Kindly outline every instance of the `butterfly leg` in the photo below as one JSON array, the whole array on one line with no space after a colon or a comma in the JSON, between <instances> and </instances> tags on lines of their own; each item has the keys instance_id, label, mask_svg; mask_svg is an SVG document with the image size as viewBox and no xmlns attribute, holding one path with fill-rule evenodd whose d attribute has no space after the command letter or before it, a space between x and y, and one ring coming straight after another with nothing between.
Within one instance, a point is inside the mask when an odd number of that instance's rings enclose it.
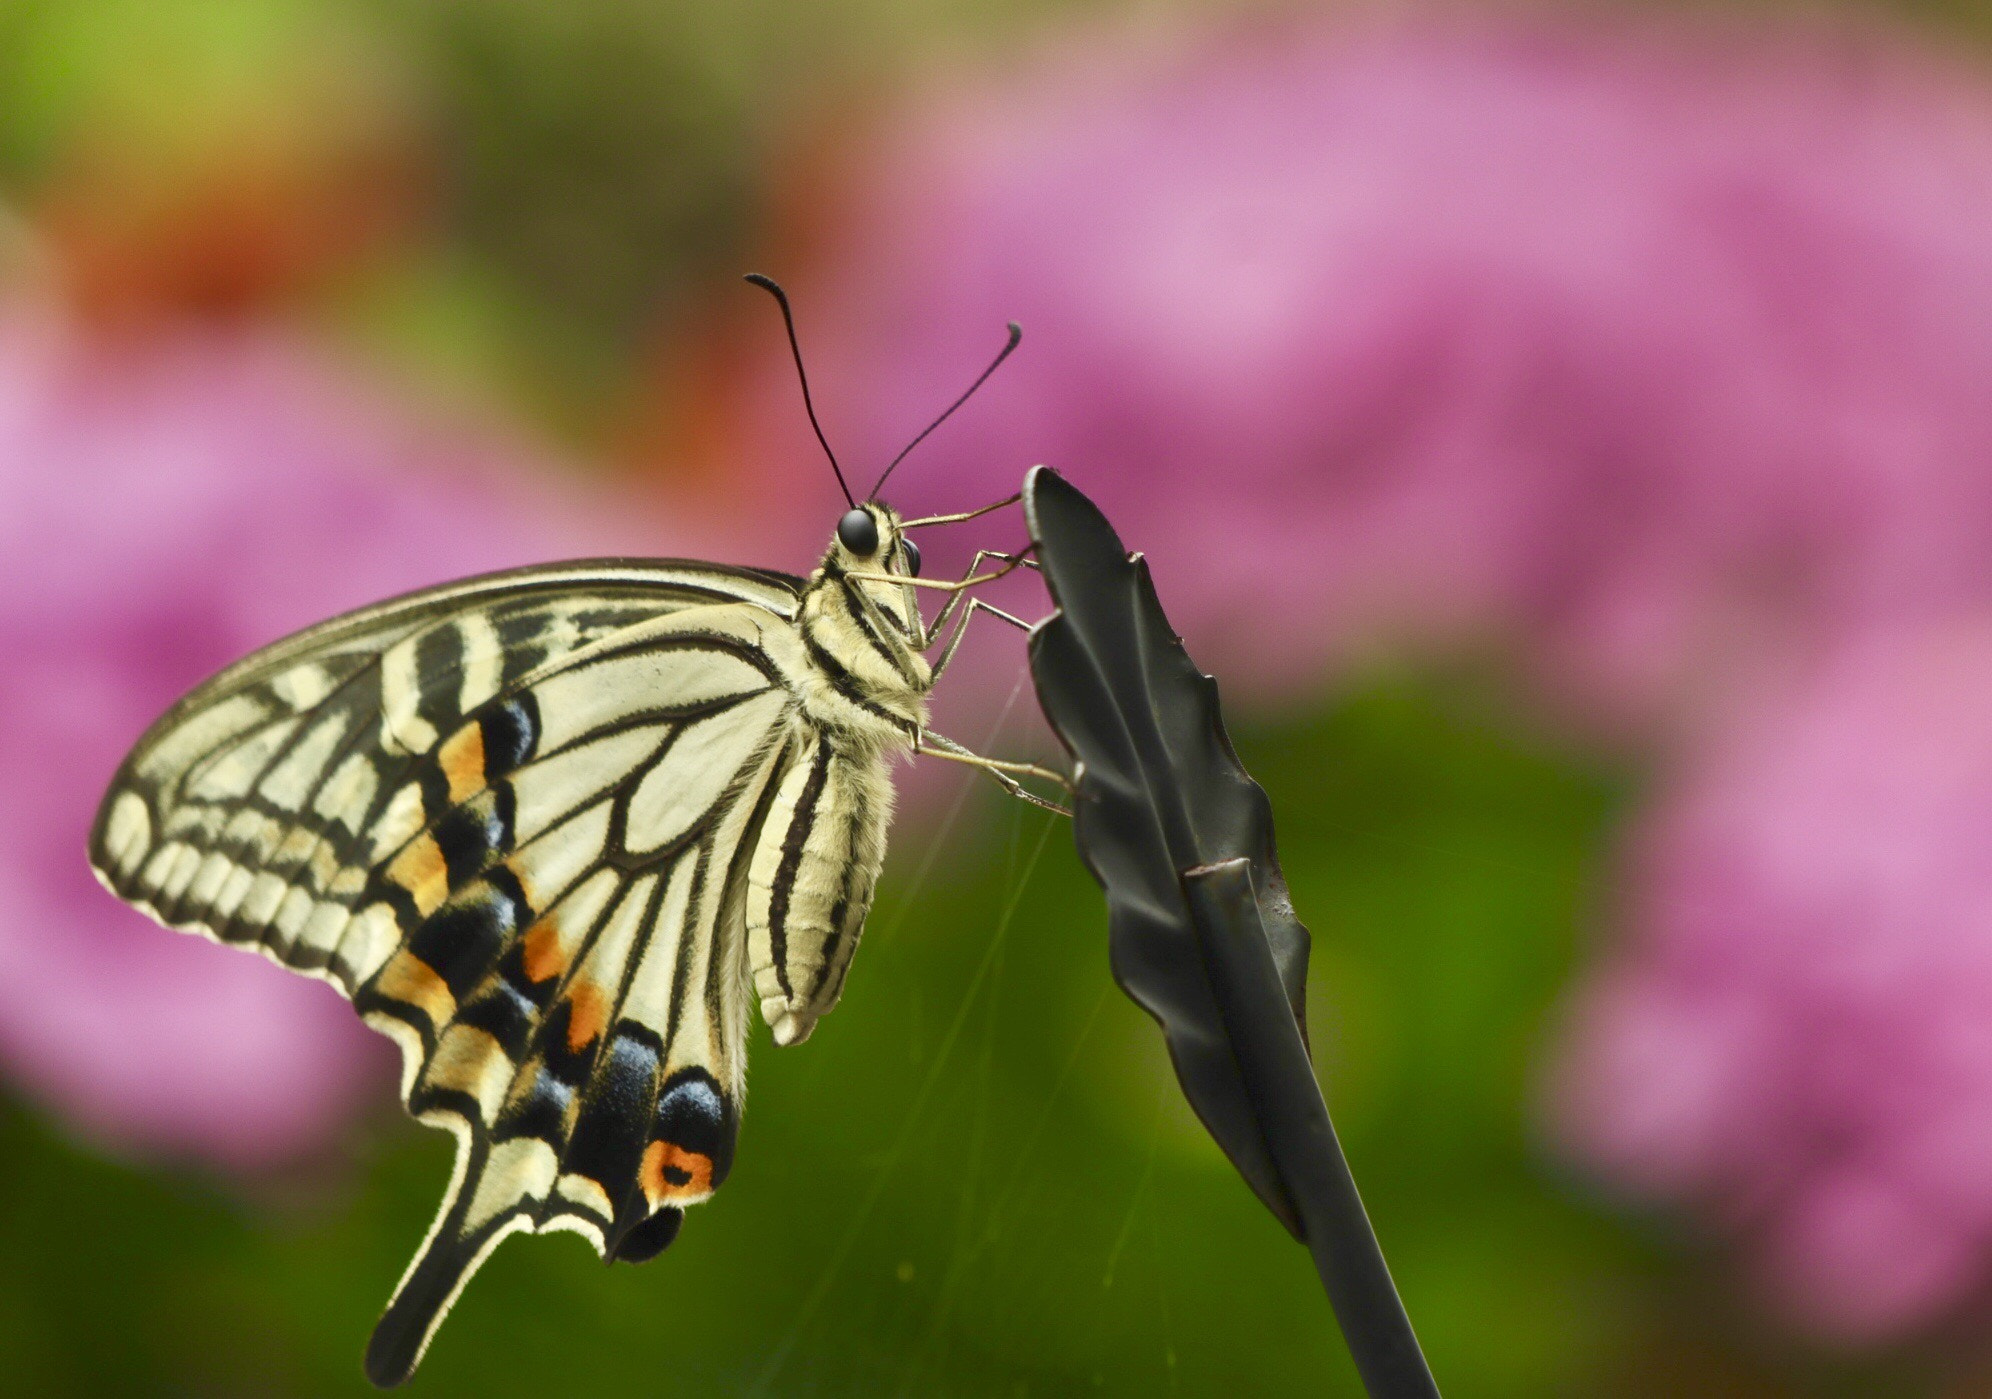
<instances>
[{"instance_id":1,"label":"butterfly leg","mask_svg":"<svg viewBox=\"0 0 1992 1399\"><path fill-rule=\"evenodd\" d=\"M1071 780L1055 771L1035 764L994 759L983 756L931 730L922 730L915 738L913 746L915 754L925 754L979 768L988 774L1009 794L1036 806L1070 817L1070 808L1029 791L1015 779L1019 775L1038 777L1055 783L1069 793L1073 790Z\"/></svg>"},{"instance_id":2,"label":"butterfly leg","mask_svg":"<svg viewBox=\"0 0 1992 1399\"><path fill-rule=\"evenodd\" d=\"M971 511L905 520L899 524L902 529L908 528L943 525L968 521L1017 503L1023 498L1020 492L992 504Z\"/></svg>"},{"instance_id":3,"label":"butterfly leg","mask_svg":"<svg viewBox=\"0 0 1992 1399\"><path fill-rule=\"evenodd\" d=\"M1031 631L1031 624L978 598L969 600L968 606L936 660L932 663L930 672L934 681L938 682L964 638L969 621L978 611L987 613L1000 620L1025 632ZM939 626L934 629L938 640Z\"/></svg>"},{"instance_id":4,"label":"butterfly leg","mask_svg":"<svg viewBox=\"0 0 1992 1399\"><path fill-rule=\"evenodd\" d=\"M964 587L953 594L926 628L917 645L920 650L930 649L935 644L956 613L968 599L965 589L970 580L993 581L1020 567L1038 568L1035 560L1029 559L1024 552L1013 554L986 549L978 551L963 581ZM978 579L977 571L988 557L1001 560L1005 567ZM982 607L998 610L983 602Z\"/></svg>"},{"instance_id":5,"label":"butterfly leg","mask_svg":"<svg viewBox=\"0 0 1992 1399\"><path fill-rule=\"evenodd\" d=\"M853 570L843 576L856 581L877 582L958 594L963 590L1002 578L1021 566L1036 567L1034 563L1020 555L1012 555L985 550L978 553L977 558L996 557L1010 560L1000 568L987 573L978 574L973 572L957 580L928 579L871 570Z\"/></svg>"}]
</instances>

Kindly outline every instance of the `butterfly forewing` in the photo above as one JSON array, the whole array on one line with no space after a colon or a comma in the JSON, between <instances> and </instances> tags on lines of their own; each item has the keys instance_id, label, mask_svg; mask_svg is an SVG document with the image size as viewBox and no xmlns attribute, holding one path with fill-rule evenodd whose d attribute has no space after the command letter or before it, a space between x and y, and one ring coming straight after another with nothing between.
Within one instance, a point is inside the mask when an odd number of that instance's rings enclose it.
<instances>
[{"instance_id":1,"label":"butterfly forewing","mask_svg":"<svg viewBox=\"0 0 1992 1399\"><path fill-rule=\"evenodd\" d=\"M794 607L796 579L695 565L608 562L519 571L420 594L324 624L258 653L196 690L154 725L122 766L101 809L91 842L91 860L116 893L170 924L256 948L301 970L330 975L351 992L351 969L330 961L342 912L349 912L368 867L415 828L414 775L449 781L440 761L417 762L471 708L520 676L633 624L688 607L741 600L783 616ZM498 748L521 741L526 715L494 711L487 725Z\"/></svg>"},{"instance_id":2,"label":"butterfly forewing","mask_svg":"<svg viewBox=\"0 0 1992 1399\"><path fill-rule=\"evenodd\" d=\"M92 861L113 891L158 917L330 979L404 1049L403 1094L412 1113L459 1136L457 1173L437 1221L376 1332L367 1367L378 1383L406 1377L462 1284L503 1236L521 1229L574 1228L612 1257L648 1258L672 1239L683 1207L710 1194L729 1168L742 1086L748 974L745 913L755 846L788 776L815 752L796 730L794 680L781 667L801 580L697 565L613 563L521 571L412 597L318 627L231 668L177 706L142 739L113 782L92 837Z\"/></svg>"}]
</instances>

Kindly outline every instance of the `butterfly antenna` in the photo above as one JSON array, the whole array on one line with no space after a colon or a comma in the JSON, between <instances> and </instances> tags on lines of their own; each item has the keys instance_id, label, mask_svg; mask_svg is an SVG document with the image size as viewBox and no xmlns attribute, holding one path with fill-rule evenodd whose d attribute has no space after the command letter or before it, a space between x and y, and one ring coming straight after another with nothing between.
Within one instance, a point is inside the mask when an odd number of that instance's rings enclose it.
<instances>
[{"instance_id":1,"label":"butterfly antenna","mask_svg":"<svg viewBox=\"0 0 1992 1399\"><path fill-rule=\"evenodd\" d=\"M1009 322L1007 343L990 364L965 392L916 437L893 459L870 492L869 499L876 499L886 480L915 447L943 423L971 397L1017 347L1021 340L1022 330L1017 322Z\"/></svg>"},{"instance_id":2,"label":"butterfly antenna","mask_svg":"<svg viewBox=\"0 0 1992 1399\"><path fill-rule=\"evenodd\" d=\"M780 305L799 379L808 417L816 436L831 464L839 485L851 507L855 509L855 503L837 460L815 414L788 298L782 287L772 279L761 273L745 274L744 280L768 291Z\"/></svg>"}]
</instances>

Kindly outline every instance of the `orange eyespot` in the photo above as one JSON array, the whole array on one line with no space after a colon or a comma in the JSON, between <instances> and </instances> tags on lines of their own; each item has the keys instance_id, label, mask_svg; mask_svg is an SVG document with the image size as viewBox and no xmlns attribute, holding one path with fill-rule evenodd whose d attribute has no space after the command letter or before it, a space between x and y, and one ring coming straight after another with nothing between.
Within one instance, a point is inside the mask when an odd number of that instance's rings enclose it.
<instances>
[{"instance_id":1,"label":"orange eyespot","mask_svg":"<svg viewBox=\"0 0 1992 1399\"><path fill-rule=\"evenodd\" d=\"M709 1157L665 1140L651 1142L644 1155L640 1175L641 1186L653 1206L669 1203L697 1201L710 1194L713 1188L713 1162Z\"/></svg>"}]
</instances>

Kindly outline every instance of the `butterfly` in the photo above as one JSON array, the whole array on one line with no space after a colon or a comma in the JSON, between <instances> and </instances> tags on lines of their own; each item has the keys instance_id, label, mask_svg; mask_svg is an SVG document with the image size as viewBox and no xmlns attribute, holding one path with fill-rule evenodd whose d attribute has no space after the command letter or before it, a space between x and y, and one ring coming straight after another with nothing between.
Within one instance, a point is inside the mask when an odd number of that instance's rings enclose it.
<instances>
[{"instance_id":1,"label":"butterfly","mask_svg":"<svg viewBox=\"0 0 1992 1399\"><path fill-rule=\"evenodd\" d=\"M408 1378L462 1287L510 1233L574 1230L609 1260L645 1261L673 1242L687 1207L706 1199L729 1174L741 1109L750 994L780 1045L801 1042L838 1000L880 872L894 795L887 764L909 750L981 767L1016 796L1062 811L1018 779L1066 780L1047 768L980 757L928 728L927 699L978 610L1026 626L968 591L1029 562L1025 555L980 551L960 581L924 580L912 529L969 520L1011 504L908 520L876 497L903 451L862 503L851 496L801 379L805 406L850 507L810 577L698 562L597 560L518 569L421 591L322 623L252 654L194 690L151 726L114 775L90 837L90 862L112 892L164 924L257 952L334 985L403 1051L401 1095L412 1116L455 1133L455 1168L440 1211L372 1335L365 1370L382 1387ZM927 432L962 405L1019 342L1015 324L1003 352ZM800 377L802 362L787 296L758 275L780 304ZM948 595L931 622L917 604L921 587Z\"/></svg>"}]
</instances>

